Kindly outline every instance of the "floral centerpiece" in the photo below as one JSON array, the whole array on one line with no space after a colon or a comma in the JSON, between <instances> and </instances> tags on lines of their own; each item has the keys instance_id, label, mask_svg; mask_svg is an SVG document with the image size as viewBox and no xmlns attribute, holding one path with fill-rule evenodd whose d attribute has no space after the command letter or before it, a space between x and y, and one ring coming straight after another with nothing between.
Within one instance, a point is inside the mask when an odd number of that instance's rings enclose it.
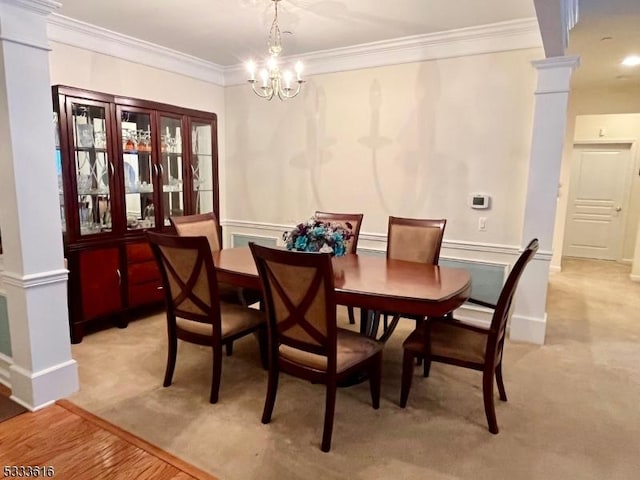
<instances>
[{"instance_id":1,"label":"floral centerpiece","mask_svg":"<svg viewBox=\"0 0 640 480\"><path fill-rule=\"evenodd\" d=\"M313 252L330 253L335 256L343 256L346 252L346 242L353 237L352 226L348 221L343 224L325 222L312 218L306 222L298 224L294 229L283 233L283 239L287 249L306 252Z\"/></svg>"}]
</instances>

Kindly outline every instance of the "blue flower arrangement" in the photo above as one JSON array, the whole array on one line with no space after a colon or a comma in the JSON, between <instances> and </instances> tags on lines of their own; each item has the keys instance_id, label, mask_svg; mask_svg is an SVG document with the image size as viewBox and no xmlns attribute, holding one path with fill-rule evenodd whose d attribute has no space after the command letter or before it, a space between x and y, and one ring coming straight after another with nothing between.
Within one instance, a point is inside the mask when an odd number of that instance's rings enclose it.
<instances>
[{"instance_id":1,"label":"blue flower arrangement","mask_svg":"<svg viewBox=\"0 0 640 480\"><path fill-rule=\"evenodd\" d=\"M293 250L307 252L313 252L330 253L335 256L341 256L346 254L346 242L353 237L352 226L348 221L345 225L320 221L314 218L312 218L305 223L298 224L295 228L290 231L284 232L283 239L288 250Z\"/></svg>"}]
</instances>

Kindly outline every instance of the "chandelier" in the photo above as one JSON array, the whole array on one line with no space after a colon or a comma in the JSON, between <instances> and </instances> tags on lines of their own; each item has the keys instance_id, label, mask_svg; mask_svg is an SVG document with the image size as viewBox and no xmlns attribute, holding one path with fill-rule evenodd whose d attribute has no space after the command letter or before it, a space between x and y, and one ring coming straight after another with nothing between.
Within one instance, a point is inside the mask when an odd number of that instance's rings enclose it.
<instances>
[{"instance_id":1,"label":"chandelier","mask_svg":"<svg viewBox=\"0 0 640 480\"><path fill-rule=\"evenodd\" d=\"M269 58L266 62L266 68L260 69L259 74L260 79L256 80L256 63L252 61L247 62L247 67L249 74L248 82L250 83L255 94L262 98L270 100L276 96L282 100L295 97L300 93L302 84L304 81L301 76L303 65L299 60L295 65L295 74L296 78L294 80L294 73L290 70L281 71L279 64L279 56L282 51L281 38L281 32L278 23L278 3L282 0L273 0L275 11L274 19L269 32L268 43Z\"/></svg>"}]
</instances>

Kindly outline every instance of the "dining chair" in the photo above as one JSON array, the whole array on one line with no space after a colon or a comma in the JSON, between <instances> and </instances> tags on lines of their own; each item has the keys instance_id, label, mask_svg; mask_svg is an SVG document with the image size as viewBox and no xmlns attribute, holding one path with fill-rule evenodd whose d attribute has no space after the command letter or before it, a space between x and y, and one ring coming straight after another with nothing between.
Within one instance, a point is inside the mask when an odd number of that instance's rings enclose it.
<instances>
[{"instance_id":1,"label":"dining chair","mask_svg":"<svg viewBox=\"0 0 640 480\"><path fill-rule=\"evenodd\" d=\"M263 364L266 368L266 324L264 312L258 310L220 301L218 297L218 285L209 242L205 236L195 237L191 236L185 237L155 233L147 231L146 236L150 244L161 272L165 294L168 339L168 352L167 363L163 385L167 388L172 382L176 360L178 339L188 342L211 347L213 352L212 379L210 402L215 404L218 400L221 377L222 357L222 346L251 333L257 333Z\"/></svg>"},{"instance_id":2,"label":"dining chair","mask_svg":"<svg viewBox=\"0 0 640 480\"><path fill-rule=\"evenodd\" d=\"M209 242L210 247L212 251L222 250L221 231L220 225L214 213L207 213L184 216L180 216L170 217L170 223L179 236L205 236ZM260 301L260 292L244 288L240 288L223 282L218 282L218 288L219 298L224 302L240 304L244 306L248 306ZM233 342L226 343L226 350L227 356L232 355L233 347Z\"/></svg>"},{"instance_id":3,"label":"dining chair","mask_svg":"<svg viewBox=\"0 0 640 480\"><path fill-rule=\"evenodd\" d=\"M347 241L346 250L347 253L356 254L360 230L363 218L363 214L339 213L326 212L316 211L314 216L317 220L326 221L338 224L352 231L353 235L352 238ZM355 314L353 306L347 307L349 323L351 324L355 324Z\"/></svg>"},{"instance_id":4,"label":"dining chair","mask_svg":"<svg viewBox=\"0 0 640 480\"><path fill-rule=\"evenodd\" d=\"M441 247L447 219L421 219L396 217L390 216L388 220L388 228L386 258L390 259L438 265ZM384 312L384 333L381 338L386 341L394 331L401 317L413 319L419 325L425 318L420 316L408 316L393 312ZM393 316L391 323L387 323L389 314Z\"/></svg>"},{"instance_id":5,"label":"dining chair","mask_svg":"<svg viewBox=\"0 0 640 480\"><path fill-rule=\"evenodd\" d=\"M463 323L453 318L431 320L416 328L403 343L403 363L400 405L406 407L413 376L414 357L423 356L425 363L425 377L429 374L431 362L439 362L483 372L483 393L485 412L490 432L495 434L499 432L496 418L493 392L494 376L498 387L499 396L502 401L507 401L502 372L503 352L506 326L515 292L524 269L534 256L538 249L538 239L533 239L520 256L511 271L502 289L497 304L470 299L469 301L495 310L490 325L486 328Z\"/></svg>"},{"instance_id":6,"label":"dining chair","mask_svg":"<svg viewBox=\"0 0 640 480\"><path fill-rule=\"evenodd\" d=\"M361 334L337 327L334 277L330 254L298 252L265 247L249 243L254 258L262 285L268 321L269 355L269 371L267 392L261 423L270 423L274 408L280 371L317 383L324 383L326 387L325 414L321 451L330 451L334 417L337 383L364 370L368 374L373 408L379 409L382 355L382 344Z\"/></svg>"}]
</instances>

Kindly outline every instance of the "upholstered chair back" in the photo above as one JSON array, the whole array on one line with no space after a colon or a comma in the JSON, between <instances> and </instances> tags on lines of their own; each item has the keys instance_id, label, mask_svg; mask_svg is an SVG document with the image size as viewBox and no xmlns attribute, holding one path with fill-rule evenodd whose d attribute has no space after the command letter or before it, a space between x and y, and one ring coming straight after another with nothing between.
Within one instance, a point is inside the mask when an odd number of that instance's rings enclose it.
<instances>
[{"instance_id":1,"label":"upholstered chair back","mask_svg":"<svg viewBox=\"0 0 640 480\"><path fill-rule=\"evenodd\" d=\"M431 264L437 265L439 260L441 246L447 219L416 219L393 217L389 217L388 230L387 258L392 259Z\"/></svg>"}]
</instances>

